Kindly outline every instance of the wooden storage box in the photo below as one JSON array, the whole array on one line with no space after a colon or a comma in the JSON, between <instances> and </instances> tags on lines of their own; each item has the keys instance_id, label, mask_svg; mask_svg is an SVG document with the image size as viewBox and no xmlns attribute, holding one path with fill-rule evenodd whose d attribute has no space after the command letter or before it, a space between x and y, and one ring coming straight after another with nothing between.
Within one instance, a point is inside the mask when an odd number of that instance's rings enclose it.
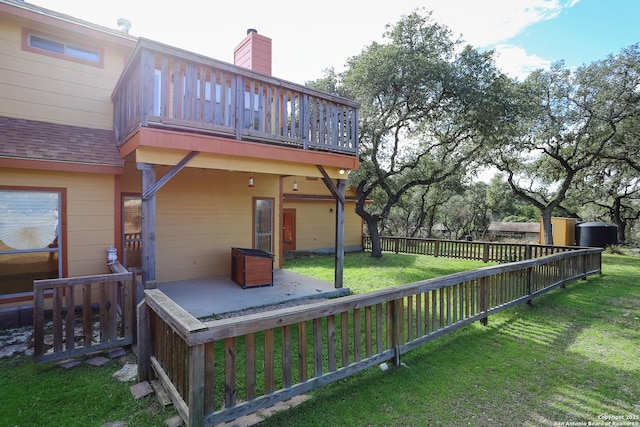
<instances>
[{"instance_id":1,"label":"wooden storage box","mask_svg":"<svg viewBox=\"0 0 640 427\"><path fill-rule=\"evenodd\" d=\"M273 285L273 255L267 252L261 250L241 248L231 248L231 279L244 288L250 287L267 286Z\"/></svg>"}]
</instances>

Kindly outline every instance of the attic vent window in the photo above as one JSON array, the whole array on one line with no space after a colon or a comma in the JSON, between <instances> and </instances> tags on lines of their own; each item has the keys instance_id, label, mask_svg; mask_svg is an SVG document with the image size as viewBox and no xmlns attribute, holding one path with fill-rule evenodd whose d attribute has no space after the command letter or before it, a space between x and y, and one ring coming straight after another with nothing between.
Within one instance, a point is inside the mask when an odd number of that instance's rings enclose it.
<instances>
[{"instance_id":1,"label":"attic vent window","mask_svg":"<svg viewBox=\"0 0 640 427\"><path fill-rule=\"evenodd\" d=\"M102 50L97 48L92 48L87 46L83 46L67 40L42 35L29 32L26 38L26 49L34 52L43 53L52 56L101 67L103 65Z\"/></svg>"}]
</instances>

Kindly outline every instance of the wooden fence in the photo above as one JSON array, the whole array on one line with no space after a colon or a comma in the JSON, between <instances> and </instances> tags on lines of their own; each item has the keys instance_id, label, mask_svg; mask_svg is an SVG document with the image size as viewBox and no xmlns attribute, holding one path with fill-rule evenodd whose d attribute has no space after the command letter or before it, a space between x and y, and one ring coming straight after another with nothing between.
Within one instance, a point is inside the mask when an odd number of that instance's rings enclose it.
<instances>
[{"instance_id":1,"label":"wooden fence","mask_svg":"<svg viewBox=\"0 0 640 427\"><path fill-rule=\"evenodd\" d=\"M135 331L135 273L123 273L41 280L34 280L34 359L36 363L48 362L82 355L94 351L132 344ZM48 333L52 335L52 347L48 350L45 344Z\"/></svg>"},{"instance_id":2,"label":"wooden fence","mask_svg":"<svg viewBox=\"0 0 640 427\"><path fill-rule=\"evenodd\" d=\"M480 260L487 262L512 262L537 258L548 255L581 249L586 249L574 246L560 246L519 243L508 243L479 241L447 240L423 238L381 236L381 247L383 252L389 252L426 255L440 257ZM363 249L371 251L371 237L363 234Z\"/></svg>"},{"instance_id":3,"label":"wooden fence","mask_svg":"<svg viewBox=\"0 0 640 427\"><path fill-rule=\"evenodd\" d=\"M488 316L520 303L567 283L601 271L601 249L581 249L518 262L491 266L360 295L354 295L318 303L234 318L202 322L192 316L157 289L145 291L145 299L138 306L139 328L139 372L142 379L154 374L168 391L182 419L189 426L209 426L232 420L349 376L385 361L399 365L401 355L433 339L476 321L486 322Z\"/></svg>"},{"instance_id":4,"label":"wooden fence","mask_svg":"<svg viewBox=\"0 0 640 427\"><path fill-rule=\"evenodd\" d=\"M120 144L141 125L223 136L243 140L340 153L358 156L359 104L354 101L318 91L307 86L299 85L189 52L140 38L112 94L114 109L114 130Z\"/></svg>"}]
</instances>

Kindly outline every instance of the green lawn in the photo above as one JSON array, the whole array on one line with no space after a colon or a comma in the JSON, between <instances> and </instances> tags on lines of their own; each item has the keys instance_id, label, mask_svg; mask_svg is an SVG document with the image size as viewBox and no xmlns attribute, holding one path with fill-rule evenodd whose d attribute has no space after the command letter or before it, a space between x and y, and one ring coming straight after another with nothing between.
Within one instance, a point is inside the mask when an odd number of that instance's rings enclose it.
<instances>
[{"instance_id":1,"label":"green lawn","mask_svg":"<svg viewBox=\"0 0 640 427\"><path fill-rule=\"evenodd\" d=\"M310 400L291 410L269 417L262 426L524 426L559 425L570 422L598 423L608 416L630 417L619 421L640 423L640 398L640 259L626 256L604 255L603 275L576 282L534 300L534 307L523 305L490 317L488 328L475 323L402 356L405 367L393 367L385 372L374 368L313 392ZM83 365L68 371L51 364L34 365L31 357L0 361L0 426L98 426L109 421L124 420L131 426L163 426L165 420L175 414L174 410L161 408L153 396L134 401L129 391L130 384L124 384L110 377L120 364L116 360L101 368ZM380 260L371 259L367 254L348 254L345 260L345 287L359 293L483 266L477 262L420 256L387 254ZM333 278L333 256L287 261L285 268L327 280Z\"/></svg>"},{"instance_id":2,"label":"green lawn","mask_svg":"<svg viewBox=\"0 0 640 427\"><path fill-rule=\"evenodd\" d=\"M386 372L373 369L313 392L313 398L294 409L267 419L264 426L521 426L568 425L573 422L598 424L608 415L640 427L640 364L640 259L606 254L603 261L603 275L576 282L534 300L534 307L523 305L490 317L488 327L474 324L432 342L402 357L407 367L393 368ZM420 268L446 270L465 262L404 255L385 255L384 264L405 275L401 283L420 279ZM378 281L394 281L357 254L346 263L364 264L354 278L351 266L345 273L345 285L358 291L374 287ZM301 263L291 269L315 274L315 269ZM354 285L356 279L364 284Z\"/></svg>"},{"instance_id":3,"label":"green lawn","mask_svg":"<svg viewBox=\"0 0 640 427\"><path fill-rule=\"evenodd\" d=\"M165 408L157 402L154 395L135 401L128 388L134 383L123 383L111 376L123 366L118 360L113 360L101 367L82 364L70 370L66 370L53 363L38 365L34 365L32 356L19 358L0 360L0 394L2 401L0 408L0 426L33 427L58 426L98 427L108 422L125 421L129 427L165 426L164 421L176 414L172 407Z\"/></svg>"},{"instance_id":4,"label":"green lawn","mask_svg":"<svg viewBox=\"0 0 640 427\"><path fill-rule=\"evenodd\" d=\"M436 277L487 266L492 264L486 264L481 261L466 260L443 258L436 258L428 256L396 254L386 254L380 259L371 258L369 253L360 252L345 254L344 287L349 288L352 294L359 294ZM285 262L284 268L305 275L332 282L334 278L334 256L318 256L310 258L290 260Z\"/></svg>"}]
</instances>

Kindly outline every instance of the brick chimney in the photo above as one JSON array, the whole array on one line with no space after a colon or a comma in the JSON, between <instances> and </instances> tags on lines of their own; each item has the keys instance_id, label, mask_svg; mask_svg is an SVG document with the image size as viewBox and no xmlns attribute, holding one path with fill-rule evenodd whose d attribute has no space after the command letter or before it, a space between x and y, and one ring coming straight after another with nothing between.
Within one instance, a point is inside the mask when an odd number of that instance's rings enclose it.
<instances>
[{"instance_id":1,"label":"brick chimney","mask_svg":"<svg viewBox=\"0 0 640 427\"><path fill-rule=\"evenodd\" d=\"M244 67L263 74L271 75L272 71L272 39L259 34L255 29L247 29L247 35L243 41L238 44L234 50L234 64L240 66Z\"/></svg>"}]
</instances>

